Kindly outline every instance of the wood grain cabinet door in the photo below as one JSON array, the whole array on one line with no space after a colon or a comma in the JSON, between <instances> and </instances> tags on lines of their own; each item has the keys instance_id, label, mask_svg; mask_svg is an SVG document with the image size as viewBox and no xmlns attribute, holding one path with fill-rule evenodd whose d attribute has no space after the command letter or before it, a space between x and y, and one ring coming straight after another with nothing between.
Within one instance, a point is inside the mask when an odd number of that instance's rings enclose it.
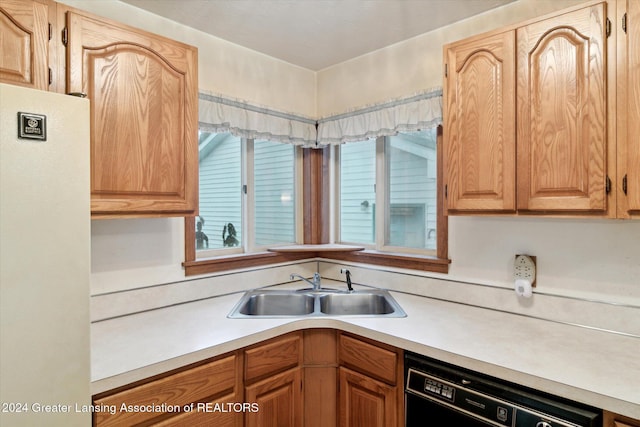
<instances>
[{"instance_id":1,"label":"wood grain cabinet door","mask_svg":"<svg viewBox=\"0 0 640 427\"><path fill-rule=\"evenodd\" d=\"M259 408L257 412L245 412L245 427L297 427L302 425L303 415L302 384L302 368L294 368L245 387L245 401L252 403L257 403Z\"/></svg>"},{"instance_id":2,"label":"wood grain cabinet door","mask_svg":"<svg viewBox=\"0 0 640 427\"><path fill-rule=\"evenodd\" d=\"M367 376L340 366L339 372L340 395L339 412L339 427L397 427L398 412L395 386L391 386Z\"/></svg>"},{"instance_id":3,"label":"wood grain cabinet door","mask_svg":"<svg viewBox=\"0 0 640 427\"><path fill-rule=\"evenodd\" d=\"M147 215L186 214L197 212L198 180L197 125L197 50L189 46L117 23L70 10L67 14L68 41L67 48L67 91L86 94L91 102L91 180L92 212L93 216L126 215L143 216Z\"/></svg>"},{"instance_id":4,"label":"wood grain cabinet door","mask_svg":"<svg viewBox=\"0 0 640 427\"><path fill-rule=\"evenodd\" d=\"M606 94L606 22L605 3L591 6L518 28L517 63L517 107L518 127L517 131L518 209L541 211L606 211L606 125L607 121Z\"/></svg>"},{"instance_id":5,"label":"wood grain cabinet door","mask_svg":"<svg viewBox=\"0 0 640 427\"><path fill-rule=\"evenodd\" d=\"M627 198L627 208L629 214L640 216L640 5L639 1L629 0L628 5L627 18L627 56L628 60L626 94L628 102L628 109L627 118L628 124L626 142L626 169L623 183Z\"/></svg>"},{"instance_id":6,"label":"wood grain cabinet door","mask_svg":"<svg viewBox=\"0 0 640 427\"><path fill-rule=\"evenodd\" d=\"M0 82L23 86L35 89L48 90L49 82L49 6L40 2L28 0L0 0Z\"/></svg>"},{"instance_id":7,"label":"wood grain cabinet door","mask_svg":"<svg viewBox=\"0 0 640 427\"><path fill-rule=\"evenodd\" d=\"M500 34L474 39L445 47L446 72L444 95L445 149L445 164L447 192L447 207L449 211L515 211L515 31L509 31Z\"/></svg>"}]
</instances>

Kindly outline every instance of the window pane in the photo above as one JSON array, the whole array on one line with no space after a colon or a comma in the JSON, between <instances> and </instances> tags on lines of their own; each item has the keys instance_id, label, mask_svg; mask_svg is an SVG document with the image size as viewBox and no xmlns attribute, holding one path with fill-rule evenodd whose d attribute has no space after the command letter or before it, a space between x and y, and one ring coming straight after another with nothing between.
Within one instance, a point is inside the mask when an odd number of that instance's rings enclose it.
<instances>
[{"instance_id":1,"label":"window pane","mask_svg":"<svg viewBox=\"0 0 640 427\"><path fill-rule=\"evenodd\" d=\"M254 144L254 177L255 199L255 245L260 246L295 242L295 178L295 149L294 145L256 140Z\"/></svg>"},{"instance_id":2,"label":"window pane","mask_svg":"<svg viewBox=\"0 0 640 427\"><path fill-rule=\"evenodd\" d=\"M374 138L366 141L345 144L340 147L340 240L346 243L375 244L375 185L376 163L376 143Z\"/></svg>"},{"instance_id":3,"label":"window pane","mask_svg":"<svg viewBox=\"0 0 640 427\"><path fill-rule=\"evenodd\" d=\"M241 139L225 132L218 134L205 132L201 132L199 139L199 196L200 216L196 218L196 249L219 248L239 246L241 241L242 220L241 165ZM203 234L198 233L200 227Z\"/></svg>"},{"instance_id":4,"label":"window pane","mask_svg":"<svg viewBox=\"0 0 640 427\"><path fill-rule=\"evenodd\" d=\"M437 222L436 195L436 132L434 128L433 130L399 134L388 138L386 147L388 171L388 194L389 204L386 208L386 215L387 221L385 239L386 245L415 248L436 249L436 226Z\"/></svg>"}]
</instances>

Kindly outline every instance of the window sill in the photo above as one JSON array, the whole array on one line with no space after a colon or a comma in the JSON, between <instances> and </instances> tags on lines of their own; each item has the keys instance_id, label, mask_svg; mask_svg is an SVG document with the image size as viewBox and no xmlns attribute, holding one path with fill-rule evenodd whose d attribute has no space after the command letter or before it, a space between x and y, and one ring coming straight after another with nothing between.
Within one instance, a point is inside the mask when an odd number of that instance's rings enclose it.
<instances>
[{"instance_id":1,"label":"window sill","mask_svg":"<svg viewBox=\"0 0 640 427\"><path fill-rule=\"evenodd\" d=\"M304 244L300 245L282 246L279 247L269 248L268 251L280 253L294 253L313 252L315 253L320 252L347 252L360 251L364 250L365 247L359 246L336 244Z\"/></svg>"},{"instance_id":2,"label":"window sill","mask_svg":"<svg viewBox=\"0 0 640 427\"><path fill-rule=\"evenodd\" d=\"M297 245L285 247L269 249L269 251L252 254L232 255L184 262L185 276L189 276L233 270L308 259L319 258L360 263L433 272L446 274L450 263L450 259L444 259L431 256L425 256L364 250L360 247L343 245Z\"/></svg>"},{"instance_id":3,"label":"window sill","mask_svg":"<svg viewBox=\"0 0 640 427\"><path fill-rule=\"evenodd\" d=\"M185 270L185 276L189 276L233 270L267 265L300 260L302 259L313 258L316 256L316 252L297 252L287 253L262 252L258 253L222 256L213 258L182 262Z\"/></svg>"},{"instance_id":4,"label":"window sill","mask_svg":"<svg viewBox=\"0 0 640 427\"><path fill-rule=\"evenodd\" d=\"M317 253L318 257L326 258L334 260L346 261L362 263L383 266L433 272L447 274L451 260L444 258L438 258L434 256L429 256L412 254L384 252L372 250L364 250L355 252L338 252L334 253L322 252Z\"/></svg>"}]
</instances>

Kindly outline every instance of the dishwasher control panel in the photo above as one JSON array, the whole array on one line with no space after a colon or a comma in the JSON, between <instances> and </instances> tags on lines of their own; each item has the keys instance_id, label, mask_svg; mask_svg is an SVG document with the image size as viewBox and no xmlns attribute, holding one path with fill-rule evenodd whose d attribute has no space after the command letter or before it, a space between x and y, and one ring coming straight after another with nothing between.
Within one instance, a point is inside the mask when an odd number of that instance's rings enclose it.
<instances>
[{"instance_id":1,"label":"dishwasher control panel","mask_svg":"<svg viewBox=\"0 0 640 427\"><path fill-rule=\"evenodd\" d=\"M431 393L442 397L450 401L454 402L455 391L454 387L450 386L431 378L425 378L424 387L424 391L427 393Z\"/></svg>"},{"instance_id":2,"label":"dishwasher control panel","mask_svg":"<svg viewBox=\"0 0 640 427\"><path fill-rule=\"evenodd\" d=\"M444 425L463 425L467 427L485 426L504 427L602 427L602 411L585 405L491 377L411 353L405 351L405 409L406 427L438 427Z\"/></svg>"}]
</instances>

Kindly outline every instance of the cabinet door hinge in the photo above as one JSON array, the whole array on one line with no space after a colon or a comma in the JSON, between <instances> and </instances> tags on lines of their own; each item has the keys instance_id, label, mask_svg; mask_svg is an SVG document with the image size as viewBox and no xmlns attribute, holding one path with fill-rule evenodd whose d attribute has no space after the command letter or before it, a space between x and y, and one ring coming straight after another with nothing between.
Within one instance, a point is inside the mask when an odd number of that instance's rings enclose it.
<instances>
[{"instance_id":1,"label":"cabinet door hinge","mask_svg":"<svg viewBox=\"0 0 640 427\"><path fill-rule=\"evenodd\" d=\"M626 34L627 32L627 13L624 13L623 17L622 18L622 29Z\"/></svg>"},{"instance_id":2,"label":"cabinet door hinge","mask_svg":"<svg viewBox=\"0 0 640 427\"><path fill-rule=\"evenodd\" d=\"M53 36L53 28L51 23L48 23L48 40L51 41Z\"/></svg>"},{"instance_id":3,"label":"cabinet door hinge","mask_svg":"<svg viewBox=\"0 0 640 427\"><path fill-rule=\"evenodd\" d=\"M606 23L606 35L607 39L611 34L612 28L611 22L609 18L607 18Z\"/></svg>"},{"instance_id":4,"label":"cabinet door hinge","mask_svg":"<svg viewBox=\"0 0 640 427\"><path fill-rule=\"evenodd\" d=\"M622 180L622 189L625 195L627 195L627 174L625 174Z\"/></svg>"},{"instance_id":5,"label":"cabinet door hinge","mask_svg":"<svg viewBox=\"0 0 640 427\"><path fill-rule=\"evenodd\" d=\"M611 180L609 176L606 176L606 182L605 186L606 194L609 194L611 191Z\"/></svg>"},{"instance_id":6,"label":"cabinet door hinge","mask_svg":"<svg viewBox=\"0 0 640 427\"><path fill-rule=\"evenodd\" d=\"M68 29L66 26L62 31L62 42L64 46L67 46L68 40Z\"/></svg>"}]
</instances>

